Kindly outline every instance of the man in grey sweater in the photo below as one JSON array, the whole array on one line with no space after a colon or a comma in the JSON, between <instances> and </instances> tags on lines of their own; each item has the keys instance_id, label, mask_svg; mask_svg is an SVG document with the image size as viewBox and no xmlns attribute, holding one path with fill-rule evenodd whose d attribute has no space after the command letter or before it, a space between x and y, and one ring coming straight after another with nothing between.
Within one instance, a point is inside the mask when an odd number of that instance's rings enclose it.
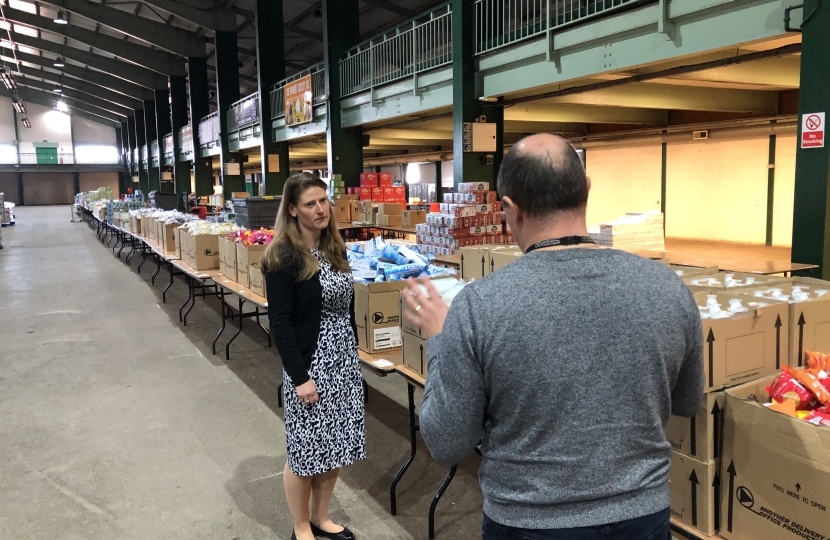
<instances>
[{"instance_id":1,"label":"man in grey sweater","mask_svg":"<svg viewBox=\"0 0 830 540\"><path fill-rule=\"evenodd\" d=\"M552 135L534 135L512 147L500 169L498 187L512 232L525 255L508 266L464 288L448 309L426 279L427 295L412 281L405 296L407 308L426 333L429 371L420 417L420 429L433 457L446 467L460 462L480 444L483 457L479 475L484 498L483 539L670 540L668 475L671 449L662 430L670 415L694 416L702 399L704 384L701 321L695 300L679 278L665 265L617 250L598 248L588 236L585 217L590 184L578 155L567 141Z\"/></svg>"}]
</instances>

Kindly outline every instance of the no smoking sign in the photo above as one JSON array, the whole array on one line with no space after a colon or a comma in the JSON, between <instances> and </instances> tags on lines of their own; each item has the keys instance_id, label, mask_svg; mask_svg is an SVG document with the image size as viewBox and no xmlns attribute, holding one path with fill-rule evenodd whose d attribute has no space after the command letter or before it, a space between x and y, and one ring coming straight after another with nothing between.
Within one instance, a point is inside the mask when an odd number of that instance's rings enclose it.
<instances>
[{"instance_id":1,"label":"no smoking sign","mask_svg":"<svg viewBox=\"0 0 830 540\"><path fill-rule=\"evenodd\" d=\"M825 122L825 112L820 113L811 113L802 115L802 129L801 148L824 148Z\"/></svg>"}]
</instances>

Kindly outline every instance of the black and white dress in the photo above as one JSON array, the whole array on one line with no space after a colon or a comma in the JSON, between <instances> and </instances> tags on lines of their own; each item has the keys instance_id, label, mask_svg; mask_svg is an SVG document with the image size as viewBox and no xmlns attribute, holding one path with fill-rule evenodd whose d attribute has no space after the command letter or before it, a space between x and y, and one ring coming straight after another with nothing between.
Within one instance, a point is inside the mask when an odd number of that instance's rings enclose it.
<instances>
[{"instance_id":1,"label":"black and white dress","mask_svg":"<svg viewBox=\"0 0 830 540\"><path fill-rule=\"evenodd\" d=\"M322 315L317 347L312 359L309 375L316 387L320 400L311 406L300 402L289 376L284 373L284 411L287 442L288 466L293 473L299 476L313 476L346 466L359 459L365 459L364 410L362 379L356 347L357 343L350 321L353 280L351 275L334 270L325 258L312 248L314 255L320 263L319 276L322 289Z\"/></svg>"}]
</instances>

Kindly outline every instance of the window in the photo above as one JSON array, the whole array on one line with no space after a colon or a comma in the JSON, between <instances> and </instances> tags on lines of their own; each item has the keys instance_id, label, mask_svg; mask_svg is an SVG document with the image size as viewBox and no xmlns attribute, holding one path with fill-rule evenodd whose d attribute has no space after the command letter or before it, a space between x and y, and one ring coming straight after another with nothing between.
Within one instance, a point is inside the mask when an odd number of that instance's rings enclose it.
<instances>
[{"instance_id":1,"label":"window","mask_svg":"<svg viewBox=\"0 0 830 540\"><path fill-rule=\"evenodd\" d=\"M119 154L116 146L95 145L80 145L75 147L75 153L76 163L83 164L117 164L119 159Z\"/></svg>"},{"instance_id":2,"label":"window","mask_svg":"<svg viewBox=\"0 0 830 540\"><path fill-rule=\"evenodd\" d=\"M7 144L0 144L0 164L17 164L17 147L13 145Z\"/></svg>"}]
</instances>

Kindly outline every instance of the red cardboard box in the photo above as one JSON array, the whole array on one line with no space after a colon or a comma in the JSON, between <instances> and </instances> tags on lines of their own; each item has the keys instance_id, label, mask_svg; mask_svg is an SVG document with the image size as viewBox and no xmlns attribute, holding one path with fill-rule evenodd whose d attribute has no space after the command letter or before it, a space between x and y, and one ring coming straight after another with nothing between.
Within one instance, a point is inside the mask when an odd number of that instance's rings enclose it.
<instances>
[{"instance_id":1,"label":"red cardboard box","mask_svg":"<svg viewBox=\"0 0 830 540\"><path fill-rule=\"evenodd\" d=\"M382 202L385 200L384 197L384 188L378 187L372 187L372 200Z\"/></svg>"},{"instance_id":2,"label":"red cardboard box","mask_svg":"<svg viewBox=\"0 0 830 540\"><path fill-rule=\"evenodd\" d=\"M383 186L378 189L383 190L383 200L387 202L395 202L396 200L395 192L395 188L391 186Z\"/></svg>"},{"instance_id":3,"label":"red cardboard box","mask_svg":"<svg viewBox=\"0 0 830 540\"><path fill-rule=\"evenodd\" d=\"M359 177L361 184L365 181L366 177L366 173L361 173L360 172Z\"/></svg>"},{"instance_id":4,"label":"red cardboard box","mask_svg":"<svg viewBox=\"0 0 830 540\"><path fill-rule=\"evenodd\" d=\"M394 187L393 187L396 198L397 199L401 201L405 201L406 197L406 188L403 186L396 186ZM390 181L391 179L391 174L390 176Z\"/></svg>"},{"instance_id":5,"label":"red cardboard box","mask_svg":"<svg viewBox=\"0 0 830 540\"><path fill-rule=\"evenodd\" d=\"M364 200L371 201L373 196L373 188L369 187L360 187L359 190L360 201Z\"/></svg>"},{"instance_id":6,"label":"red cardboard box","mask_svg":"<svg viewBox=\"0 0 830 540\"><path fill-rule=\"evenodd\" d=\"M392 182L393 178L391 173L379 173L379 186L392 186Z\"/></svg>"}]
</instances>

